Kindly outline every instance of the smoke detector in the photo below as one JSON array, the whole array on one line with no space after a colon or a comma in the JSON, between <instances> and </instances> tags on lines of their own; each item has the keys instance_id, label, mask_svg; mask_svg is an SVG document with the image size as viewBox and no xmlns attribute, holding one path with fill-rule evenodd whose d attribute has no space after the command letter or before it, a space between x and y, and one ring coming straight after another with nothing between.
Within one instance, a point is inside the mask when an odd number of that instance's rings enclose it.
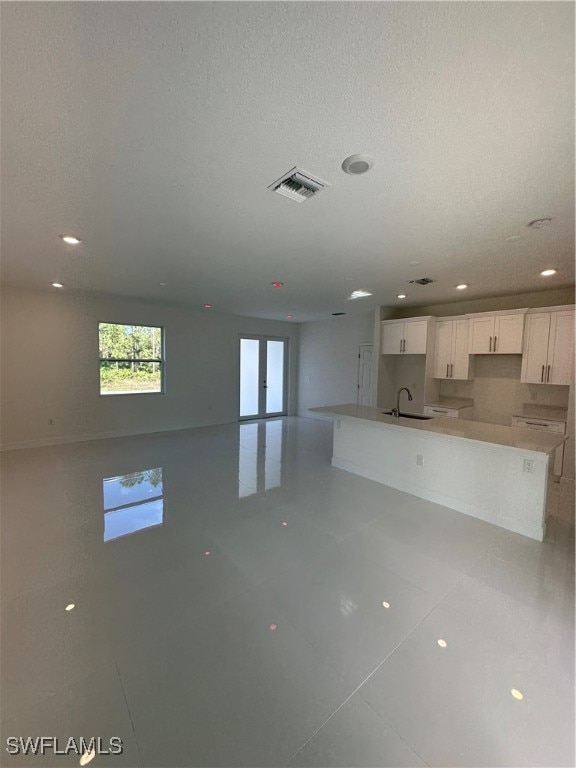
<instances>
[{"instance_id":1,"label":"smoke detector","mask_svg":"<svg viewBox=\"0 0 576 768\"><path fill-rule=\"evenodd\" d=\"M317 194L329 184L296 167L289 171L268 187L270 190L287 197L297 202L303 202Z\"/></svg>"},{"instance_id":2,"label":"smoke detector","mask_svg":"<svg viewBox=\"0 0 576 768\"><path fill-rule=\"evenodd\" d=\"M410 284L428 285L429 284L433 282L434 282L434 280L428 277L423 277L423 278L412 280L406 281Z\"/></svg>"},{"instance_id":3,"label":"smoke detector","mask_svg":"<svg viewBox=\"0 0 576 768\"><path fill-rule=\"evenodd\" d=\"M360 175L365 173L373 167L374 163L374 159L372 156L365 154L355 154L346 158L341 165L343 171L350 175Z\"/></svg>"}]
</instances>

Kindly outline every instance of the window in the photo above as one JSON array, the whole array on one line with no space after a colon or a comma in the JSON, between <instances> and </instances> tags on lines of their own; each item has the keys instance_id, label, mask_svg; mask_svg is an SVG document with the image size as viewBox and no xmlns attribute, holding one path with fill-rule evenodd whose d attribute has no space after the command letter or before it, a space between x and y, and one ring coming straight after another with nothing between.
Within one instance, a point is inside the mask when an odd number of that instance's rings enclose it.
<instances>
[{"instance_id":1,"label":"window","mask_svg":"<svg viewBox=\"0 0 576 768\"><path fill-rule=\"evenodd\" d=\"M104 478L103 483L104 513L104 542L108 541L149 528L158 526L163 524L163 513L164 509L162 468L160 467L120 476Z\"/></svg>"},{"instance_id":2,"label":"window","mask_svg":"<svg viewBox=\"0 0 576 768\"><path fill-rule=\"evenodd\" d=\"M159 327L99 323L100 395L152 393L163 393L163 329Z\"/></svg>"}]
</instances>

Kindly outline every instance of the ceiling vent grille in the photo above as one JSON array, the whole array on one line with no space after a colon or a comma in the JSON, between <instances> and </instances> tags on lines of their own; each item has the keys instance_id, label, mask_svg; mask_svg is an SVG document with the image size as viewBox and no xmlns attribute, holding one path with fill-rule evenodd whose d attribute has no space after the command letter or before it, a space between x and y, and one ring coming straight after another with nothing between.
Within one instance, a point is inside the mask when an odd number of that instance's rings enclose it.
<instances>
[{"instance_id":1,"label":"ceiling vent grille","mask_svg":"<svg viewBox=\"0 0 576 768\"><path fill-rule=\"evenodd\" d=\"M409 284L412 284L427 285L433 282L434 282L434 280L430 278L426 277L422 278L408 281Z\"/></svg>"},{"instance_id":2,"label":"ceiling vent grille","mask_svg":"<svg viewBox=\"0 0 576 768\"><path fill-rule=\"evenodd\" d=\"M306 172L295 167L268 187L270 190L287 197L297 202L302 202L313 197L325 188L329 184L312 176Z\"/></svg>"}]
</instances>

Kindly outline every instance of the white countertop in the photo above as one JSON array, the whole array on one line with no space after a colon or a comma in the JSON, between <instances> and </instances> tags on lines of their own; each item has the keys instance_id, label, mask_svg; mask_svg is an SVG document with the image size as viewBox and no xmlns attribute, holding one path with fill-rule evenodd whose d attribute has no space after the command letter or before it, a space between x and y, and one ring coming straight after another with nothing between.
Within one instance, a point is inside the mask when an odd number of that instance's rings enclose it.
<instances>
[{"instance_id":1,"label":"white countertop","mask_svg":"<svg viewBox=\"0 0 576 768\"><path fill-rule=\"evenodd\" d=\"M527 418L535 418L539 419L566 422L567 418L567 412L566 408L556 406L542 405L534 403L524 403L522 409L512 414L514 417Z\"/></svg>"},{"instance_id":2,"label":"white countertop","mask_svg":"<svg viewBox=\"0 0 576 768\"><path fill-rule=\"evenodd\" d=\"M353 418L401 428L407 428L519 449L541 453L550 454L567 439L566 435L523 428L513 427L448 417L443 417L424 420L409 419L400 417L400 419L382 413L382 409L352 404L342 404L308 409L312 411L329 415Z\"/></svg>"},{"instance_id":3,"label":"white countertop","mask_svg":"<svg viewBox=\"0 0 576 768\"><path fill-rule=\"evenodd\" d=\"M474 401L470 398L444 397L442 396L435 400L426 401L424 406L437 407L442 407L454 410L458 410L470 407L473 407Z\"/></svg>"}]
</instances>

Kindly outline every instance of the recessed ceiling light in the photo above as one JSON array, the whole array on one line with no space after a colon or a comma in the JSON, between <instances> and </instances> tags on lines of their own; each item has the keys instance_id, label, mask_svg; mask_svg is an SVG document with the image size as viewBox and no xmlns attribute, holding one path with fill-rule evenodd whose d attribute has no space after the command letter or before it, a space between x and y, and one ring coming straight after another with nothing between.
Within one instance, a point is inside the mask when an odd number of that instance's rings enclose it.
<instances>
[{"instance_id":1,"label":"recessed ceiling light","mask_svg":"<svg viewBox=\"0 0 576 768\"><path fill-rule=\"evenodd\" d=\"M397 297L399 299L404 299L408 296L405 294L398 294Z\"/></svg>"},{"instance_id":2,"label":"recessed ceiling light","mask_svg":"<svg viewBox=\"0 0 576 768\"><path fill-rule=\"evenodd\" d=\"M73 603L69 603L65 608L66 611L68 612L74 609L75 608L75 604Z\"/></svg>"},{"instance_id":3,"label":"recessed ceiling light","mask_svg":"<svg viewBox=\"0 0 576 768\"><path fill-rule=\"evenodd\" d=\"M457 290L463 290L467 288L468 286L468 284L466 284L462 283L455 286Z\"/></svg>"},{"instance_id":4,"label":"recessed ceiling light","mask_svg":"<svg viewBox=\"0 0 576 768\"><path fill-rule=\"evenodd\" d=\"M437 644L438 642L439 647L444 648L448 647L447 646L447 642L443 639L438 639Z\"/></svg>"},{"instance_id":5,"label":"recessed ceiling light","mask_svg":"<svg viewBox=\"0 0 576 768\"><path fill-rule=\"evenodd\" d=\"M383 600L382 605L384 608L388 608L390 607L390 603L386 601L384 601Z\"/></svg>"},{"instance_id":6,"label":"recessed ceiling light","mask_svg":"<svg viewBox=\"0 0 576 768\"><path fill-rule=\"evenodd\" d=\"M516 241L520 239L520 236L518 235L512 235L505 238L506 243L507 242L512 242Z\"/></svg>"},{"instance_id":7,"label":"recessed ceiling light","mask_svg":"<svg viewBox=\"0 0 576 768\"><path fill-rule=\"evenodd\" d=\"M545 277L554 275L558 271L555 269L547 269L539 273L542 275L540 276L545 276Z\"/></svg>"},{"instance_id":8,"label":"recessed ceiling light","mask_svg":"<svg viewBox=\"0 0 576 768\"><path fill-rule=\"evenodd\" d=\"M160 282L159 285L162 286L167 286L167 283L165 282Z\"/></svg>"},{"instance_id":9,"label":"recessed ceiling light","mask_svg":"<svg viewBox=\"0 0 576 768\"><path fill-rule=\"evenodd\" d=\"M205 309L210 309L214 306L212 304L206 303L203 305Z\"/></svg>"},{"instance_id":10,"label":"recessed ceiling light","mask_svg":"<svg viewBox=\"0 0 576 768\"><path fill-rule=\"evenodd\" d=\"M365 154L355 154L346 158L343 162L341 167L344 172L351 175L360 175L365 173L373 167L374 163L374 159L372 156Z\"/></svg>"},{"instance_id":11,"label":"recessed ceiling light","mask_svg":"<svg viewBox=\"0 0 576 768\"><path fill-rule=\"evenodd\" d=\"M518 700L523 700L524 697L521 691L517 690L519 689L512 688L510 692L513 697Z\"/></svg>"},{"instance_id":12,"label":"recessed ceiling light","mask_svg":"<svg viewBox=\"0 0 576 768\"><path fill-rule=\"evenodd\" d=\"M348 298L349 300L353 300L365 297L371 296L373 294L369 292L361 289L352 292Z\"/></svg>"},{"instance_id":13,"label":"recessed ceiling light","mask_svg":"<svg viewBox=\"0 0 576 768\"><path fill-rule=\"evenodd\" d=\"M80 244L82 241L76 237L72 235L67 234L63 234L59 236L63 241L67 243L67 244L76 245Z\"/></svg>"},{"instance_id":14,"label":"recessed ceiling light","mask_svg":"<svg viewBox=\"0 0 576 768\"><path fill-rule=\"evenodd\" d=\"M272 284L271 285L276 288L282 288L284 284L283 282L278 281L276 282L272 282Z\"/></svg>"},{"instance_id":15,"label":"recessed ceiling light","mask_svg":"<svg viewBox=\"0 0 576 768\"><path fill-rule=\"evenodd\" d=\"M527 227L528 226L534 229L539 229L547 227L551 224L552 218L543 218L541 219L537 219L532 221L528 223Z\"/></svg>"},{"instance_id":16,"label":"recessed ceiling light","mask_svg":"<svg viewBox=\"0 0 576 768\"><path fill-rule=\"evenodd\" d=\"M57 282L53 282L52 285L53 287L58 288L63 288L63 284Z\"/></svg>"},{"instance_id":17,"label":"recessed ceiling light","mask_svg":"<svg viewBox=\"0 0 576 768\"><path fill-rule=\"evenodd\" d=\"M292 314L288 314L287 317L289 319L291 319L295 316Z\"/></svg>"},{"instance_id":18,"label":"recessed ceiling light","mask_svg":"<svg viewBox=\"0 0 576 768\"><path fill-rule=\"evenodd\" d=\"M420 264L420 262L418 261L410 261L409 264L411 266L415 266Z\"/></svg>"}]
</instances>

